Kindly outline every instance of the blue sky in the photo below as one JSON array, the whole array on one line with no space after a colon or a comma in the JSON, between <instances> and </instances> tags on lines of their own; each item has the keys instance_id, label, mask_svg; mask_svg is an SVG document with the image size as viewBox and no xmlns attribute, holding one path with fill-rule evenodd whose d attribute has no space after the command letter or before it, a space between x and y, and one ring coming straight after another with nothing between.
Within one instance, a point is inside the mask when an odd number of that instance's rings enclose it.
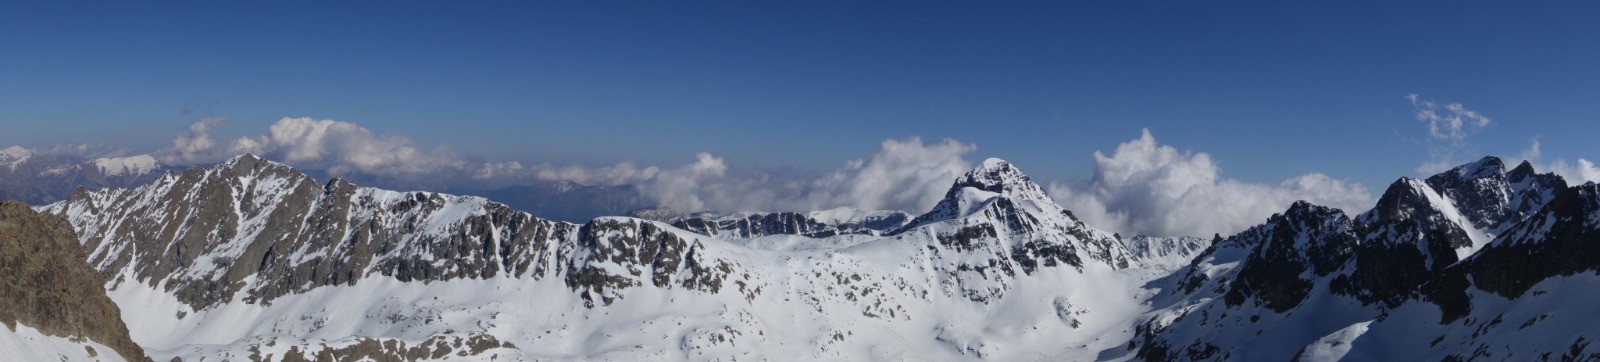
<instances>
[{"instance_id":1,"label":"blue sky","mask_svg":"<svg viewBox=\"0 0 1600 362\"><path fill-rule=\"evenodd\" d=\"M403 134L422 146L446 144L460 153L491 159L601 166L629 160L641 165L684 165L702 150L726 157L730 165L828 170L871 154L883 140L919 136L930 142L948 137L979 146L971 157L1003 156L1040 179L1085 179L1092 174L1095 150L1109 151L1148 128L1163 145L1211 154L1231 178L1268 184L1314 171L1380 188L1429 160L1427 134L1406 94L1463 106L1495 120L1464 143L1470 153L1514 156L1539 136L1545 158L1594 158L1600 52L1600 5L1590 2L1292 2L1211 3L1190 2L777 2L389 3L51 2L4 5L0 12L0 120L9 127L0 144L108 143L152 151L170 144L173 136L201 116L223 116L233 121L221 133L255 136L284 116L349 121L383 134Z\"/></svg>"}]
</instances>

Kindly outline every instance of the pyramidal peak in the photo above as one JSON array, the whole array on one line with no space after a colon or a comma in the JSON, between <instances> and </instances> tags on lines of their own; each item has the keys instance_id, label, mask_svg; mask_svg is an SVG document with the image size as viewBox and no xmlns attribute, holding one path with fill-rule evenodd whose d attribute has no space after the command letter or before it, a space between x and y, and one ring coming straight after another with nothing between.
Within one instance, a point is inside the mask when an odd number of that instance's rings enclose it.
<instances>
[{"instance_id":1,"label":"pyramidal peak","mask_svg":"<svg viewBox=\"0 0 1600 362\"><path fill-rule=\"evenodd\" d=\"M962 218L979 213L998 202L1006 203L1006 208L1018 207L1025 212L1036 216L1063 217L1067 223L1077 223L1064 208L1060 206L1037 184L1008 161L990 157L956 180L943 198L928 212L916 218L900 230L907 230L922 225L947 220Z\"/></svg>"},{"instance_id":2,"label":"pyramidal peak","mask_svg":"<svg viewBox=\"0 0 1600 362\"><path fill-rule=\"evenodd\" d=\"M1014 199L1025 200L1054 202L1042 188L1009 162L998 158L989 158L961 177L957 179L946 196L947 200L958 195L964 188L972 188L983 191L1002 194Z\"/></svg>"},{"instance_id":3,"label":"pyramidal peak","mask_svg":"<svg viewBox=\"0 0 1600 362\"><path fill-rule=\"evenodd\" d=\"M1458 166L1450 170L1429 178L1432 179L1453 176L1460 179L1470 180L1486 178L1498 176L1503 176L1506 172L1506 166L1500 158L1493 156L1487 156L1476 161Z\"/></svg>"}]
</instances>

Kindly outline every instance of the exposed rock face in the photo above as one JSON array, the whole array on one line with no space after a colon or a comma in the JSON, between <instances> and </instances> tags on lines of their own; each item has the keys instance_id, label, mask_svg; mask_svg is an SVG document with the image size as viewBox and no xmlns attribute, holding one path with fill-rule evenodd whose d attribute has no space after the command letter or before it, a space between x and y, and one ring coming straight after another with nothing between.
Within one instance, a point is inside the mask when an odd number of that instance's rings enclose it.
<instances>
[{"instance_id":1,"label":"exposed rock face","mask_svg":"<svg viewBox=\"0 0 1600 362\"><path fill-rule=\"evenodd\" d=\"M1495 290L1494 294L1512 299L1551 276L1579 274L1593 269L1573 255L1590 255L1581 247L1561 248L1559 252L1540 252L1538 247L1511 248L1511 240L1552 239L1583 244L1583 222L1542 223L1538 220L1582 220L1586 214L1580 190L1559 191L1566 183L1555 174L1536 174L1527 162L1508 173L1498 158L1489 157L1422 180L1403 178L1388 187L1375 208L1351 220L1336 211L1300 203L1265 224L1220 241L1201 254L1175 281L1174 304L1139 326L1138 356L1147 360L1327 358L1351 351L1350 342L1367 332L1368 325L1419 331L1439 327L1375 323L1396 308L1412 308L1423 294L1444 310L1445 326L1472 313L1471 289ZM1463 342L1448 348L1437 341L1409 351L1494 345ZM1562 216L1546 216L1563 207L1569 210ZM1286 350L1283 345L1305 346ZM1220 296L1225 305L1211 301Z\"/></svg>"},{"instance_id":2,"label":"exposed rock face","mask_svg":"<svg viewBox=\"0 0 1600 362\"><path fill-rule=\"evenodd\" d=\"M1271 310L1281 313L1298 306L1311 290L1314 278L1326 276L1335 271L1349 259L1357 242L1352 222L1342 211L1298 201L1285 213L1269 218L1267 224L1249 229L1236 236L1242 244L1259 245L1243 262L1224 297L1229 306L1241 305L1248 299L1254 299Z\"/></svg>"},{"instance_id":3,"label":"exposed rock face","mask_svg":"<svg viewBox=\"0 0 1600 362\"><path fill-rule=\"evenodd\" d=\"M825 238L841 235L880 235L904 226L910 219L909 215L899 211L879 211L875 212L849 212L856 215L844 218L825 219L824 212L800 213L796 212L744 213L722 216L697 215L672 218L668 220L672 226L705 235L729 239L745 239L771 235L796 235L814 238Z\"/></svg>"},{"instance_id":4,"label":"exposed rock face","mask_svg":"<svg viewBox=\"0 0 1600 362\"><path fill-rule=\"evenodd\" d=\"M331 285L349 285L376 274L408 281L432 281L504 277L540 279L546 277L566 278L572 288L602 295L605 290L640 285L615 279L589 264L613 261L611 255L623 254L615 261L627 268L658 267L666 260L683 263L691 278L682 285L717 290L723 278L700 274L727 267L715 261L694 259L692 245L652 222L625 222L604 218L582 225L540 219L481 198L422 192L405 193L364 188L336 179L324 185L287 166L245 154L211 169L193 168L181 174L170 174L143 188L76 193L71 200L44 208L49 212L68 216L83 232L83 246L95 250L90 261L113 288L118 283L140 283L161 287L197 310L233 300L266 304L281 296Z\"/></svg>"},{"instance_id":5,"label":"exposed rock face","mask_svg":"<svg viewBox=\"0 0 1600 362\"><path fill-rule=\"evenodd\" d=\"M1515 225L1504 235L1468 259L1447 269L1423 289L1429 298L1442 309L1444 322L1450 322L1468 314L1471 309L1471 301L1467 294L1467 288L1483 290L1508 299L1518 299L1537 283L1553 277L1600 271L1600 189L1594 182L1560 191L1549 204L1523 222Z\"/></svg>"},{"instance_id":6,"label":"exposed rock face","mask_svg":"<svg viewBox=\"0 0 1600 362\"><path fill-rule=\"evenodd\" d=\"M1365 303L1381 302L1391 307L1410 297L1415 289L1439 271L1459 260L1458 250L1474 247L1474 243L1466 229L1471 227L1471 222L1463 219L1448 200L1421 181L1403 178L1390 186L1374 209L1358 217L1363 242L1357 247L1352 272L1333 281L1333 292L1355 297Z\"/></svg>"},{"instance_id":7,"label":"exposed rock face","mask_svg":"<svg viewBox=\"0 0 1600 362\"><path fill-rule=\"evenodd\" d=\"M1566 182L1554 173L1536 174L1531 165L1525 161L1508 174L1503 163L1498 157L1488 156L1478 161L1460 166L1428 178L1426 183L1441 194L1453 201L1458 209L1471 221L1472 227L1484 230L1491 234L1497 234L1529 215L1551 199L1554 191L1567 188Z\"/></svg>"},{"instance_id":8,"label":"exposed rock face","mask_svg":"<svg viewBox=\"0 0 1600 362\"><path fill-rule=\"evenodd\" d=\"M599 218L582 227L575 257L571 259L570 271L565 280L568 286L579 291L586 304L592 307L597 300L607 305L621 297L616 290L644 285L659 287L676 287L713 293L718 292L736 269L743 270L734 262L705 258L703 250L705 246L696 239L678 234L655 222L628 218ZM626 273L615 273L620 269Z\"/></svg>"},{"instance_id":9,"label":"exposed rock face","mask_svg":"<svg viewBox=\"0 0 1600 362\"><path fill-rule=\"evenodd\" d=\"M489 190L462 190L461 194L484 197L507 205L514 209L527 212L544 219L580 223L600 216L620 216L644 206L637 189L631 185L603 186L587 185L571 181L550 181L518 185Z\"/></svg>"},{"instance_id":10,"label":"exposed rock face","mask_svg":"<svg viewBox=\"0 0 1600 362\"><path fill-rule=\"evenodd\" d=\"M1211 245L1213 241L1202 238L1189 236L1167 237L1159 237L1143 235L1137 235L1130 238L1123 239L1133 261L1142 267L1165 271L1169 271L1188 266L1192 260ZM1220 234L1216 237L1220 240Z\"/></svg>"},{"instance_id":11,"label":"exposed rock face","mask_svg":"<svg viewBox=\"0 0 1600 362\"><path fill-rule=\"evenodd\" d=\"M21 202L0 202L0 323L14 330L18 324L34 327L47 335L67 337L84 337L114 349L100 353L114 352L129 360L149 361L142 349L131 340L118 308L106 295L96 274L85 262L86 256L67 221L59 217L37 213Z\"/></svg>"},{"instance_id":12,"label":"exposed rock face","mask_svg":"<svg viewBox=\"0 0 1600 362\"><path fill-rule=\"evenodd\" d=\"M716 321L691 328L645 327L680 338L684 346L749 349L817 343L806 355L818 358L848 356L831 345L849 346L853 328L909 323L943 323L925 339L963 355L995 355L1004 344L990 330L1110 328L1106 320L1085 317L1097 306L1121 303L1132 291L1097 289L1131 264L1130 254L1118 236L1087 227L1054 202L1009 163L992 159L962 178L936 210L917 218L921 226L908 228L906 214L831 210L805 214L760 214L728 228L706 224L704 231L721 235L807 235L809 229L851 234L848 243L817 242L815 247L767 251L680 229L664 222L609 216L578 224L545 220L481 198L422 192L396 192L360 187L338 179L323 183L284 165L245 155L214 166L169 174L139 189L80 190L69 199L40 209L70 218L104 284L120 297L151 295L176 299L165 305L138 305L153 314L140 326L162 353L189 356L259 347L262 356L307 353L356 356L410 355L430 340L486 334L524 348L564 350L525 342L555 339L559 345L587 346L610 335L570 330L588 328L591 318L679 302L670 310ZM193 345L183 342L240 313L262 313L220 344ZM951 309L982 316L994 303L1006 303L1020 314L1045 313L995 321L950 317ZM822 334L778 333L773 321L806 322ZM357 299L367 307L326 305L327 300ZM499 312L514 308L535 308L533 316ZM502 345L485 349L495 355L517 355ZM676 315L644 316L645 320L673 321ZM1115 294L1115 298L1083 298L1086 294ZM377 295L336 295L353 290ZM463 289L432 290L430 284Z\"/></svg>"}]
</instances>

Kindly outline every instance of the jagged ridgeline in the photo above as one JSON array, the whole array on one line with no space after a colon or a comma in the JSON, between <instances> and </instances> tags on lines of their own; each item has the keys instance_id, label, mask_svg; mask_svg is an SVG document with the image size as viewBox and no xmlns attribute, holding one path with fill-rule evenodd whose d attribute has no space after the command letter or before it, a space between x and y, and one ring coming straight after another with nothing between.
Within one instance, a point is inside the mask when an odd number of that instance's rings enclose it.
<instances>
[{"instance_id":1,"label":"jagged ridgeline","mask_svg":"<svg viewBox=\"0 0 1600 362\"><path fill-rule=\"evenodd\" d=\"M214 166L166 174L139 189L84 189L39 210L69 219L111 299L121 306L132 338L158 360L231 359L735 359L1374 360L1600 360L1588 346L1600 329L1583 317L1600 313L1600 199L1593 183L1571 188L1556 174L1538 174L1526 161L1511 170L1492 156L1425 179L1401 178L1387 188L1373 209L1357 214L1300 201L1235 236L1125 238L1089 226L1061 207L1012 163L988 159L955 181L934 208L920 214L852 209L640 218L604 217L577 223L546 220L482 198L364 188L339 179L322 182L282 164L244 155Z\"/></svg>"},{"instance_id":2,"label":"jagged ridgeline","mask_svg":"<svg viewBox=\"0 0 1600 362\"><path fill-rule=\"evenodd\" d=\"M0 324L5 324L0 336L0 360L117 360L150 361L142 349L131 340L118 307L104 294L94 270L84 263L85 254L67 221L59 217L37 213L21 202L0 201Z\"/></svg>"},{"instance_id":3,"label":"jagged ridgeline","mask_svg":"<svg viewBox=\"0 0 1600 362\"><path fill-rule=\"evenodd\" d=\"M1422 180L1402 178L1389 187L1372 210L1352 217L1337 210L1301 202L1263 224L1214 243L1185 269L1166 280L1174 286L1155 298L1154 310L1138 327L1140 336L1130 346L1144 360L1474 360L1595 360L1600 354L1588 348L1588 341L1600 335L1600 326L1571 320L1598 312L1600 278L1582 274L1600 270L1600 213L1592 183L1571 188L1555 174L1537 174L1526 161L1509 172L1498 158L1488 157ZM1545 296L1555 290L1561 297Z\"/></svg>"},{"instance_id":4,"label":"jagged ridgeline","mask_svg":"<svg viewBox=\"0 0 1600 362\"><path fill-rule=\"evenodd\" d=\"M1140 274L1128 270L1140 264L1117 236L1087 226L1058 205L1010 163L989 159L958 180L935 209L921 216L876 212L747 215L734 219L680 219L673 223L610 216L579 224L545 220L482 198L364 188L336 179L323 183L285 165L245 154L212 167L169 173L138 189L78 190L67 200L40 209L70 219L111 297L126 307L135 338L159 358L212 356L273 359L325 355L350 357L601 358L722 358L973 357L1004 358L1049 354L1090 358L1120 342L1099 335L1130 332L1121 326L1136 313ZM810 239L806 248L768 248L765 239ZM1187 250L1181 246L1150 250Z\"/></svg>"}]
</instances>

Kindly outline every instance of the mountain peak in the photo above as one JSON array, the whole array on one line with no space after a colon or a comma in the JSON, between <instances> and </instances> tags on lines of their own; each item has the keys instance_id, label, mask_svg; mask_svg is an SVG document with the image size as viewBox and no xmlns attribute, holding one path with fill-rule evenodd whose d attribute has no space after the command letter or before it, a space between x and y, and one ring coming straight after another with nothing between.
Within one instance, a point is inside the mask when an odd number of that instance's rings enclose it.
<instances>
[{"instance_id":1,"label":"mountain peak","mask_svg":"<svg viewBox=\"0 0 1600 362\"><path fill-rule=\"evenodd\" d=\"M1337 208L1325 207L1316 203L1311 203L1306 200L1297 200L1287 210L1283 210L1283 218L1293 221L1314 221L1314 223L1322 223L1327 219L1337 215L1340 218L1345 218L1344 211Z\"/></svg>"},{"instance_id":2,"label":"mountain peak","mask_svg":"<svg viewBox=\"0 0 1600 362\"><path fill-rule=\"evenodd\" d=\"M958 196L962 190L969 187L984 191L1004 194L1010 197L1038 201L1045 201L1050 199L1040 186L1033 182L1010 162L997 158L989 158L956 180L946 197L947 199Z\"/></svg>"},{"instance_id":3,"label":"mountain peak","mask_svg":"<svg viewBox=\"0 0 1600 362\"><path fill-rule=\"evenodd\" d=\"M1370 211L1366 213L1364 219L1372 219L1365 222L1389 221L1406 219L1411 217L1419 203L1428 200L1425 190L1428 186L1419 180L1407 177L1402 177L1391 184L1380 197L1376 206Z\"/></svg>"},{"instance_id":4,"label":"mountain peak","mask_svg":"<svg viewBox=\"0 0 1600 362\"><path fill-rule=\"evenodd\" d=\"M252 153L247 152L242 154L234 156L223 162L223 164L228 164L253 163L262 160L261 158L257 156Z\"/></svg>"},{"instance_id":5,"label":"mountain peak","mask_svg":"<svg viewBox=\"0 0 1600 362\"><path fill-rule=\"evenodd\" d=\"M124 175L135 176L155 171L161 167L160 162L150 155L144 154L131 156L121 157L110 157L100 158L90 161L93 164L103 173L109 176L120 176Z\"/></svg>"},{"instance_id":6,"label":"mountain peak","mask_svg":"<svg viewBox=\"0 0 1600 362\"><path fill-rule=\"evenodd\" d=\"M260 157L251 153L243 153L216 165L214 168L240 169L238 168L258 169L288 170L298 174L304 174L304 173L289 165Z\"/></svg>"},{"instance_id":7,"label":"mountain peak","mask_svg":"<svg viewBox=\"0 0 1600 362\"><path fill-rule=\"evenodd\" d=\"M1529 175L1533 175L1537 173L1530 162L1526 160L1524 160L1509 172L1509 175L1513 175L1512 179L1518 179L1521 177L1525 177Z\"/></svg>"},{"instance_id":8,"label":"mountain peak","mask_svg":"<svg viewBox=\"0 0 1600 362\"><path fill-rule=\"evenodd\" d=\"M1505 164L1500 158L1493 156L1486 156L1476 161L1461 165L1443 173L1430 177L1430 181L1435 178L1447 177L1444 175L1453 175L1457 178L1471 180L1492 177L1505 174L1506 170Z\"/></svg>"},{"instance_id":9,"label":"mountain peak","mask_svg":"<svg viewBox=\"0 0 1600 362\"><path fill-rule=\"evenodd\" d=\"M0 149L0 155L4 155L14 159L24 159L31 156L32 152L25 148L18 146L11 146L4 149Z\"/></svg>"},{"instance_id":10,"label":"mountain peak","mask_svg":"<svg viewBox=\"0 0 1600 362\"><path fill-rule=\"evenodd\" d=\"M1007 208L1019 206L1036 215L1054 217L1059 214L1069 222L1077 222L1064 209L1054 202L1043 189L1009 162L996 158L989 158L956 180L946 194L933 209L915 219L899 230L907 230L931 223L964 217L977 213L992 206L994 200L1004 200Z\"/></svg>"}]
</instances>

